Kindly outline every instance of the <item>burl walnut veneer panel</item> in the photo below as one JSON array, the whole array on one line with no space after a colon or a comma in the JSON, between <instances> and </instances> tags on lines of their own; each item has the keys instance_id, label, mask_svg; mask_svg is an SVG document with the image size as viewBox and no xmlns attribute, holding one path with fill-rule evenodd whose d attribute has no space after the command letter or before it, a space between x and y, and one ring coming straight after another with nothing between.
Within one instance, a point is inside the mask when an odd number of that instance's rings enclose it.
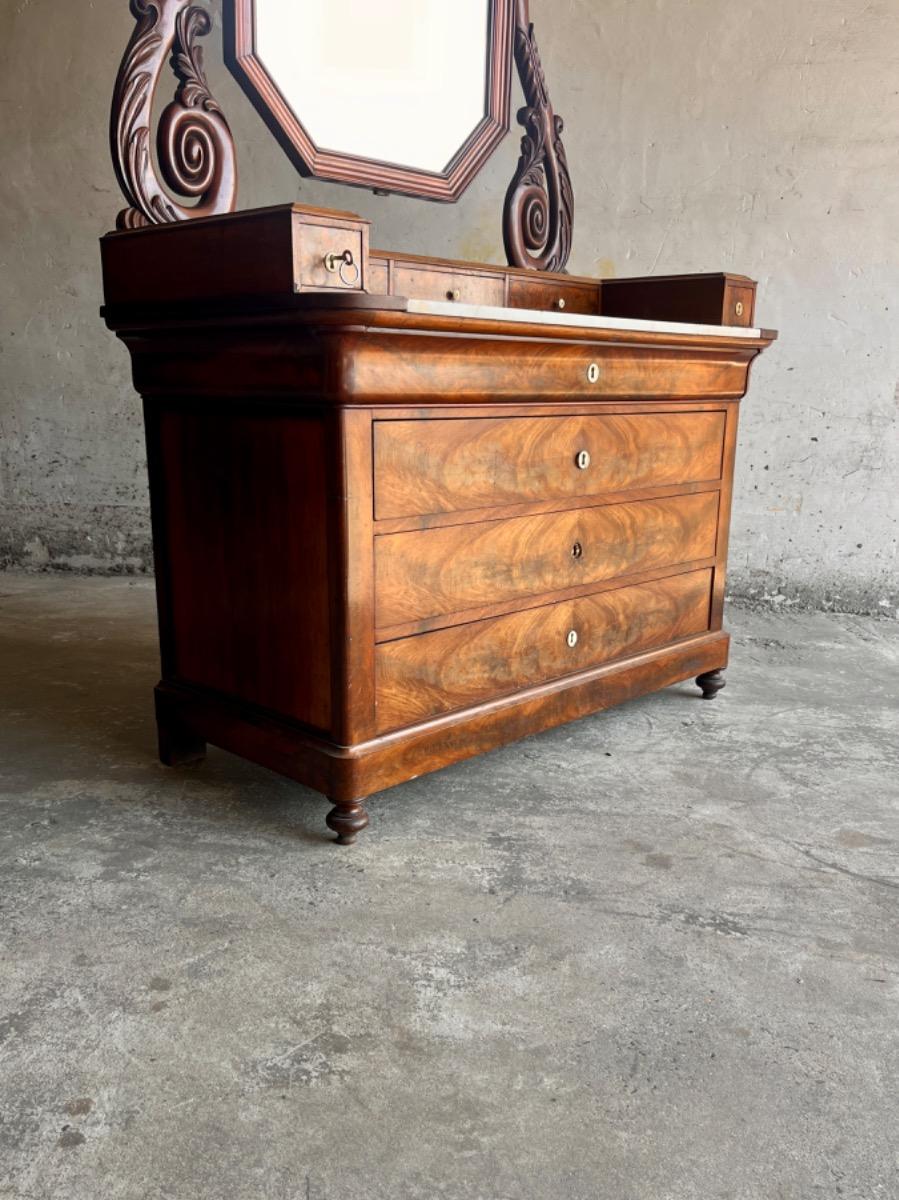
<instances>
[{"instance_id":1,"label":"burl walnut veneer panel","mask_svg":"<svg viewBox=\"0 0 899 1200\"><path fill-rule=\"evenodd\" d=\"M713 412L413 421L380 421L375 424L375 502L377 519L444 512L534 501L565 499L632 488L718 480L721 476L725 414Z\"/></svg>"},{"instance_id":2,"label":"burl walnut veneer panel","mask_svg":"<svg viewBox=\"0 0 899 1200\"><path fill-rule=\"evenodd\" d=\"M544 515L380 536L375 539L376 624L380 630L436 615L458 613L484 605L553 592L649 570L707 559L715 555L719 493L712 492L578 509Z\"/></svg>"},{"instance_id":3,"label":"burl walnut veneer panel","mask_svg":"<svg viewBox=\"0 0 899 1200\"><path fill-rule=\"evenodd\" d=\"M382 732L558 677L645 651L709 630L712 571L703 570L567 601L553 603L491 620L481 621L382 644L377 650L377 725Z\"/></svg>"}]
</instances>

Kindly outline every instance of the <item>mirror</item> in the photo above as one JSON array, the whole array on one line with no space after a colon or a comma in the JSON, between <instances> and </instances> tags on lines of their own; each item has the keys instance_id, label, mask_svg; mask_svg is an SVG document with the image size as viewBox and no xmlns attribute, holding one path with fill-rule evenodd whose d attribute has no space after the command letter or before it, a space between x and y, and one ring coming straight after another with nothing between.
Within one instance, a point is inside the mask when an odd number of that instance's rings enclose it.
<instances>
[{"instance_id":1,"label":"mirror","mask_svg":"<svg viewBox=\"0 0 899 1200\"><path fill-rule=\"evenodd\" d=\"M319 178L441 200L455 200L464 191L509 129L512 0L230 0L226 30L226 56L230 68L301 171Z\"/></svg>"}]
</instances>

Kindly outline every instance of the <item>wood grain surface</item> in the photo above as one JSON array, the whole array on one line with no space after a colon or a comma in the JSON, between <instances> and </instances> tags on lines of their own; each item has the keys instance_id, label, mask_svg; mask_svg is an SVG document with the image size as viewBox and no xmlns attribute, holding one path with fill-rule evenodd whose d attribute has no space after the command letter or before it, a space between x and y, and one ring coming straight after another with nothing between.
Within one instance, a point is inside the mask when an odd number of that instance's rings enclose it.
<instances>
[{"instance_id":1,"label":"wood grain surface","mask_svg":"<svg viewBox=\"0 0 899 1200\"><path fill-rule=\"evenodd\" d=\"M217 412L148 402L145 408L164 677L234 696L328 732L332 728L331 627L327 581L329 566L329 438L326 418L258 408Z\"/></svg>"},{"instance_id":2,"label":"wood grain surface","mask_svg":"<svg viewBox=\"0 0 899 1200\"><path fill-rule=\"evenodd\" d=\"M719 492L711 492L572 510L545 515L381 536L375 538L375 589L376 625L380 629L445 613L455 613L519 597L524 598L635 573L709 558L715 553Z\"/></svg>"},{"instance_id":3,"label":"wood grain surface","mask_svg":"<svg viewBox=\"0 0 899 1200\"><path fill-rule=\"evenodd\" d=\"M441 713L464 707L541 682L646 651L708 630L712 571L703 570L570 601L537 607L516 614L381 644L377 651L377 728L381 733Z\"/></svg>"},{"instance_id":4,"label":"wood grain surface","mask_svg":"<svg viewBox=\"0 0 899 1200\"><path fill-rule=\"evenodd\" d=\"M725 415L719 412L626 415L420 421L377 421L374 428L375 516L381 519L535 501L561 499L633 488L716 480L721 476Z\"/></svg>"}]
</instances>

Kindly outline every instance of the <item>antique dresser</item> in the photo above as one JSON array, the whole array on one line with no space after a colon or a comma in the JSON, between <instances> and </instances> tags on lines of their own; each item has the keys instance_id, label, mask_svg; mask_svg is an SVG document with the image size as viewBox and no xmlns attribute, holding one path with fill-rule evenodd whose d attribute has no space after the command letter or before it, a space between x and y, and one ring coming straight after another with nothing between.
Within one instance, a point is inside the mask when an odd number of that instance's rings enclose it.
<instances>
[{"instance_id":1,"label":"antique dresser","mask_svg":"<svg viewBox=\"0 0 899 1200\"><path fill-rule=\"evenodd\" d=\"M505 267L443 261L370 248L369 223L355 214L293 205L231 213L230 202L184 220L125 218L102 242L106 321L126 343L145 408L162 659L156 698L161 760L173 766L202 758L207 741L300 781L330 798L328 825L346 845L368 824L364 799L404 780L690 677L709 699L722 687L729 646L722 620L738 407L754 360L774 336L755 327L755 285L743 276L713 275L598 281L525 265ZM514 12L500 3L489 10L512 30Z\"/></svg>"}]
</instances>

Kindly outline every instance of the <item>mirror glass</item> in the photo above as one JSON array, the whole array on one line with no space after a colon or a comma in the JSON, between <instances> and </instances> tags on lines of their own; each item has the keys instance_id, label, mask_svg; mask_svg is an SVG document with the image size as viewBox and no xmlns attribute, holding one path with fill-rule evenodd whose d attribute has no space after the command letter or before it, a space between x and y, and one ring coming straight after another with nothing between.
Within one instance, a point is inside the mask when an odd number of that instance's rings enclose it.
<instances>
[{"instance_id":1,"label":"mirror glass","mask_svg":"<svg viewBox=\"0 0 899 1200\"><path fill-rule=\"evenodd\" d=\"M443 171L488 113L491 0L254 0L254 52L261 65L318 149L435 173Z\"/></svg>"}]
</instances>

